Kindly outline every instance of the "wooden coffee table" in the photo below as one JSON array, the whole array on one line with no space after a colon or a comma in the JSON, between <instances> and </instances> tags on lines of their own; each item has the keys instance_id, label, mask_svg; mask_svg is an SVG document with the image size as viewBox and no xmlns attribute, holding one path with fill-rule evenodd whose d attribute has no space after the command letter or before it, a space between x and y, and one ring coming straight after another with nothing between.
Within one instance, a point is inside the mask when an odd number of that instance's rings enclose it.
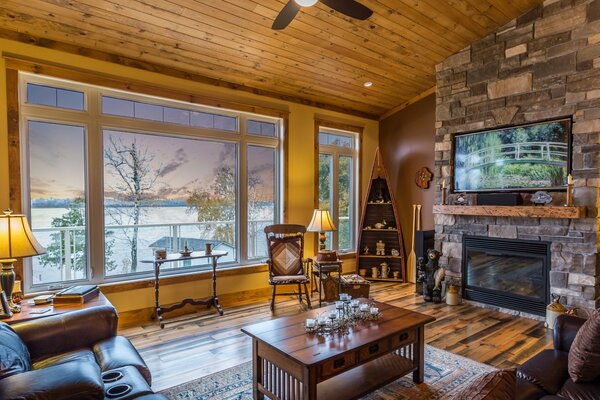
<instances>
[{"instance_id":1,"label":"wooden coffee table","mask_svg":"<svg viewBox=\"0 0 600 400\"><path fill-rule=\"evenodd\" d=\"M322 336L306 333L304 326L306 318L314 318L321 313L334 309L334 305L293 316L284 317L244 327L242 331L253 338L253 394L255 399L263 399L265 395L270 398L291 400L308 399L356 399L409 373L413 372L413 381L420 384L423 380L424 366L424 326L436 318L375 301L383 315L378 320L358 323L347 335Z\"/></svg>"}]
</instances>

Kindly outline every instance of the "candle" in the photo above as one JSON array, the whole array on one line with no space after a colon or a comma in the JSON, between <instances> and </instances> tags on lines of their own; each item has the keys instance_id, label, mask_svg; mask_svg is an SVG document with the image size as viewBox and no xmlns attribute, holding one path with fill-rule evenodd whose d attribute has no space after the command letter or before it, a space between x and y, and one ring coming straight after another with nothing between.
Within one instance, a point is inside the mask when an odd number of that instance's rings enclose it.
<instances>
[{"instance_id":1,"label":"candle","mask_svg":"<svg viewBox=\"0 0 600 400\"><path fill-rule=\"evenodd\" d=\"M573 183L573 179L571 174L568 175L567 183L570 185Z\"/></svg>"},{"instance_id":2,"label":"candle","mask_svg":"<svg viewBox=\"0 0 600 400\"><path fill-rule=\"evenodd\" d=\"M327 323L325 318L319 318L318 320L318 324L319 326L323 326L327 324L325 323Z\"/></svg>"},{"instance_id":3,"label":"candle","mask_svg":"<svg viewBox=\"0 0 600 400\"><path fill-rule=\"evenodd\" d=\"M376 307L371 307L370 310L370 314L373 315L377 315L379 313L379 309Z\"/></svg>"},{"instance_id":4,"label":"candle","mask_svg":"<svg viewBox=\"0 0 600 400\"><path fill-rule=\"evenodd\" d=\"M336 311L330 311L329 313L329 317L330 319L334 319L338 316L337 315Z\"/></svg>"},{"instance_id":5,"label":"candle","mask_svg":"<svg viewBox=\"0 0 600 400\"><path fill-rule=\"evenodd\" d=\"M446 184L444 179L442 182L442 189L445 189L446 188Z\"/></svg>"},{"instance_id":6,"label":"candle","mask_svg":"<svg viewBox=\"0 0 600 400\"><path fill-rule=\"evenodd\" d=\"M342 301L336 301L335 306L335 308L339 310L343 309L344 306L344 302Z\"/></svg>"},{"instance_id":7,"label":"candle","mask_svg":"<svg viewBox=\"0 0 600 400\"><path fill-rule=\"evenodd\" d=\"M306 327L311 328L315 327L315 320L311 318L307 318L309 319L306 319Z\"/></svg>"},{"instance_id":8,"label":"candle","mask_svg":"<svg viewBox=\"0 0 600 400\"><path fill-rule=\"evenodd\" d=\"M360 304L359 300L358 300L354 299L356 300L351 300L351 304L352 308L358 308Z\"/></svg>"},{"instance_id":9,"label":"candle","mask_svg":"<svg viewBox=\"0 0 600 400\"><path fill-rule=\"evenodd\" d=\"M14 283L13 289L13 293L20 293L21 291L21 282L20 280L16 280Z\"/></svg>"},{"instance_id":10,"label":"candle","mask_svg":"<svg viewBox=\"0 0 600 400\"><path fill-rule=\"evenodd\" d=\"M362 303L364 304L360 304L359 310L365 312L369 310L369 308L368 304Z\"/></svg>"},{"instance_id":11,"label":"candle","mask_svg":"<svg viewBox=\"0 0 600 400\"><path fill-rule=\"evenodd\" d=\"M347 300L349 295L346 293L340 293L339 296L340 300L343 301Z\"/></svg>"}]
</instances>

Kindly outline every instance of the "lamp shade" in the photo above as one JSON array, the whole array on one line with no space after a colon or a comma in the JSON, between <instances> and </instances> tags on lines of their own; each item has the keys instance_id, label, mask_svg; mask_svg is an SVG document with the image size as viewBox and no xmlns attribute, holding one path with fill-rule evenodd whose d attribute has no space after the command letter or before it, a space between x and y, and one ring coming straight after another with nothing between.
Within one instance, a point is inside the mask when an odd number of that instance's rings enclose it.
<instances>
[{"instance_id":1,"label":"lamp shade","mask_svg":"<svg viewBox=\"0 0 600 400\"><path fill-rule=\"evenodd\" d=\"M11 210L5 210L0 217L0 260L12 259L37 255L46 253L46 249L37 242L31 230L26 215L12 214Z\"/></svg>"},{"instance_id":2,"label":"lamp shade","mask_svg":"<svg viewBox=\"0 0 600 400\"><path fill-rule=\"evenodd\" d=\"M312 219L308 227L307 226L307 231L314 232L322 232L335 231L336 228L331 218L330 214L328 210L321 210L315 209L313 214Z\"/></svg>"}]
</instances>

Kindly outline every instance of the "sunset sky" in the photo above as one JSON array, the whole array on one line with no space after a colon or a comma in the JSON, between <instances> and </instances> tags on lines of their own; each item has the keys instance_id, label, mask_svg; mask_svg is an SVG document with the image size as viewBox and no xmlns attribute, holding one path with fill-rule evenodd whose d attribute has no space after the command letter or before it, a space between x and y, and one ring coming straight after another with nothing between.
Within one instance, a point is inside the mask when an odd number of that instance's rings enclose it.
<instances>
[{"instance_id":1,"label":"sunset sky","mask_svg":"<svg viewBox=\"0 0 600 400\"><path fill-rule=\"evenodd\" d=\"M175 137L163 137L154 135L125 133L111 130L104 130L105 147L109 136L121 140L124 145L130 145L134 139L139 149L147 149L149 155L153 156L150 166L153 175L158 174L155 192L160 199L186 199L189 193L195 189L208 189L213 181L215 169L219 166L226 165L234 167L237 147L234 143L222 143L196 139L186 139ZM29 137L32 199L41 198L55 198L59 199L79 197L83 196L85 167L84 155L84 128L80 127L32 121L29 125ZM264 196L263 200L272 201L274 150L252 146L250 152L248 169L261 176ZM106 171L104 175L106 193L110 196L110 187L114 187L121 179Z\"/></svg>"}]
</instances>

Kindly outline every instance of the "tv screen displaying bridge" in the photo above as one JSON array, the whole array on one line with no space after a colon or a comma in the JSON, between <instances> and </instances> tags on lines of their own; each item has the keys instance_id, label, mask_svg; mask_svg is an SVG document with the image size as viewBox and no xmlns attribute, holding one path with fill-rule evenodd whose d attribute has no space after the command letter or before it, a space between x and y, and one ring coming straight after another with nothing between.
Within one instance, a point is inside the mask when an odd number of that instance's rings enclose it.
<instances>
[{"instance_id":1,"label":"tv screen displaying bridge","mask_svg":"<svg viewBox=\"0 0 600 400\"><path fill-rule=\"evenodd\" d=\"M454 142L454 192L553 189L562 188L566 185L570 158L571 119L558 120L465 134L456 136Z\"/></svg>"}]
</instances>

